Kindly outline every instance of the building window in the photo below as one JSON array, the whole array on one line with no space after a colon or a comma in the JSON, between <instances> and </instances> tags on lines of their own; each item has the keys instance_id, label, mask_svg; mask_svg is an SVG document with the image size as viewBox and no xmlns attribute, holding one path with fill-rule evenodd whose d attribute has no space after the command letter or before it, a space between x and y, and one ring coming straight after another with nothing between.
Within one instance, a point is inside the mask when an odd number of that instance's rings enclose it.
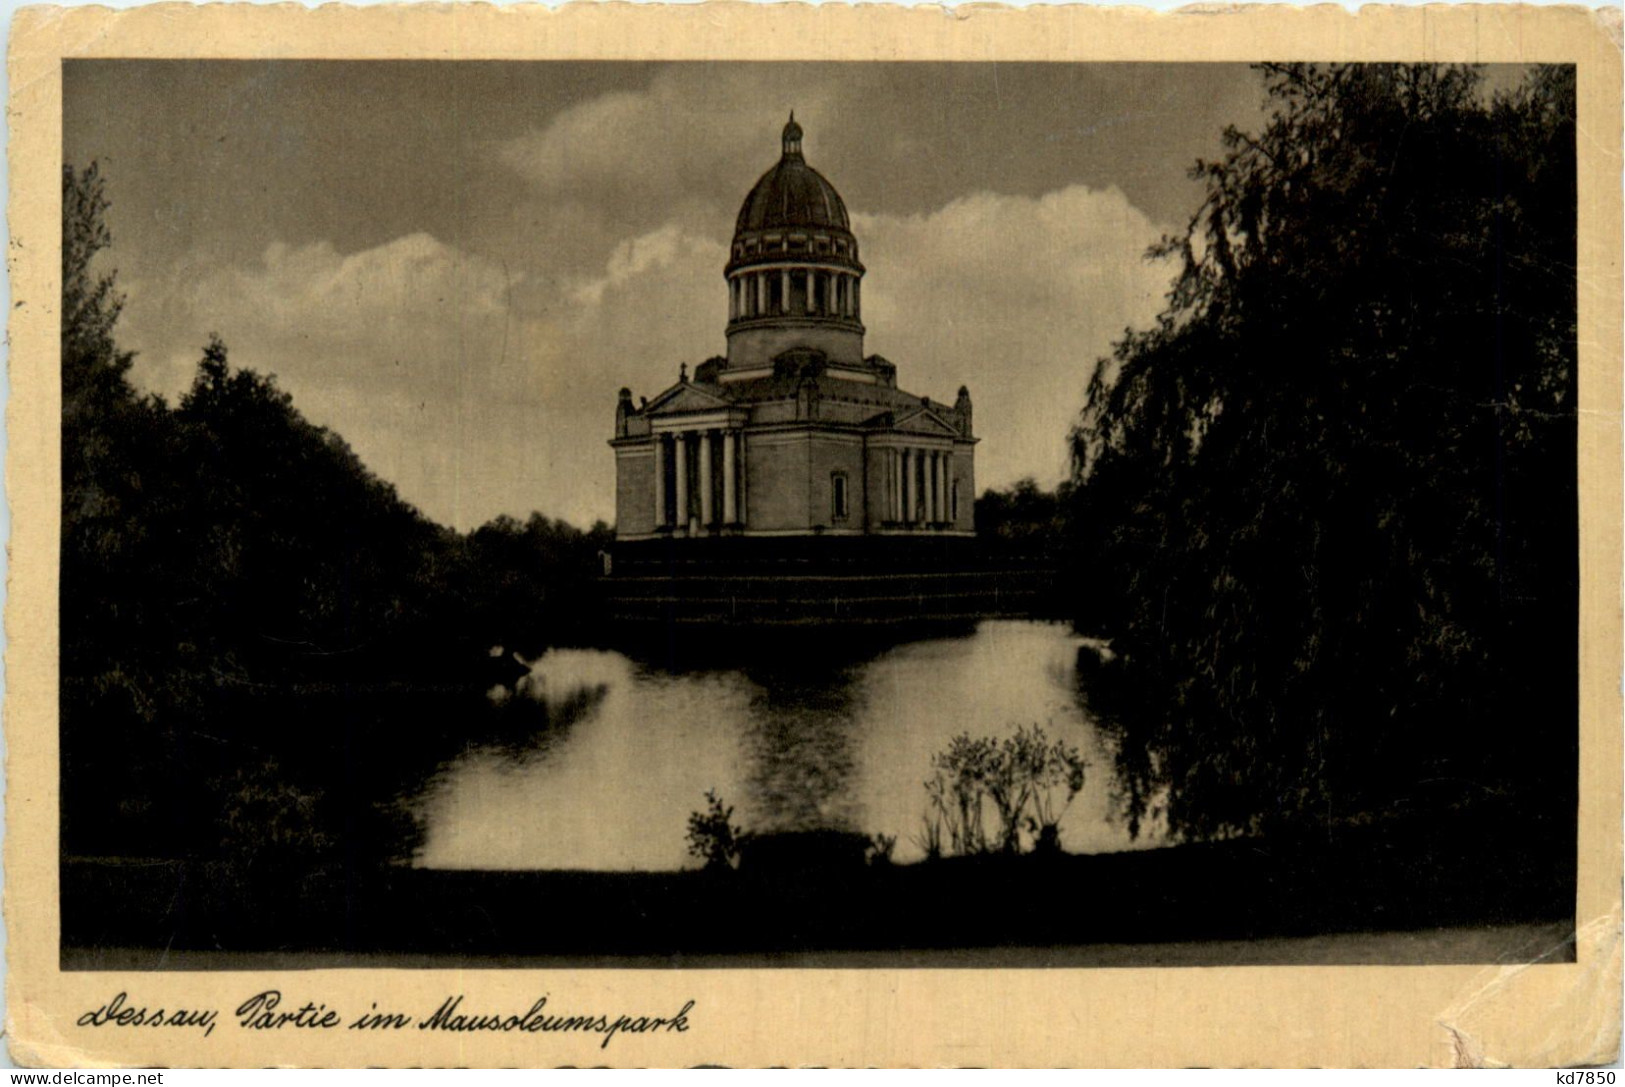
<instances>
[{"instance_id":1,"label":"building window","mask_svg":"<svg viewBox=\"0 0 1625 1087\"><path fill-rule=\"evenodd\" d=\"M848 481L845 472L836 472L831 475L832 487L832 520L838 522L845 521L848 517L849 500L848 495Z\"/></svg>"}]
</instances>

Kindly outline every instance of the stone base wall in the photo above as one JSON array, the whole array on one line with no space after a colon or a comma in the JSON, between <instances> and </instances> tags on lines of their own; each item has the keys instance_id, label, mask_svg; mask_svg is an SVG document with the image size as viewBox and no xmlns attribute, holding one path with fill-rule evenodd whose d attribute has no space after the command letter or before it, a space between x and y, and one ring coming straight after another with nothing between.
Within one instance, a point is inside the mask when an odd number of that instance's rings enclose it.
<instances>
[{"instance_id":1,"label":"stone base wall","mask_svg":"<svg viewBox=\"0 0 1625 1087\"><path fill-rule=\"evenodd\" d=\"M861 325L829 322L817 319L776 318L755 328L748 324L731 329L728 333L727 370L771 369L774 357L794 348L808 348L822 352L834 363L853 366L861 365L863 358L863 333Z\"/></svg>"}]
</instances>

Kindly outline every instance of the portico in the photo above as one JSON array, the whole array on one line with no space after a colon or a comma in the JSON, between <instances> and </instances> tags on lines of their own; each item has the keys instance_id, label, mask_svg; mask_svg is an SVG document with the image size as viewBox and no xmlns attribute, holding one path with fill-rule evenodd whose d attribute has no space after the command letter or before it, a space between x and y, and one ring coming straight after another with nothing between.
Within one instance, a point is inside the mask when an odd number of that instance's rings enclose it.
<instances>
[{"instance_id":1,"label":"portico","mask_svg":"<svg viewBox=\"0 0 1625 1087\"><path fill-rule=\"evenodd\" d=\"M745 526L743 432L745 421L743 412L692 418L672 417L658 420L651 428L653 523L655 531L697 536L710 532L737 531Z\"/></svg>"}]
</instances>

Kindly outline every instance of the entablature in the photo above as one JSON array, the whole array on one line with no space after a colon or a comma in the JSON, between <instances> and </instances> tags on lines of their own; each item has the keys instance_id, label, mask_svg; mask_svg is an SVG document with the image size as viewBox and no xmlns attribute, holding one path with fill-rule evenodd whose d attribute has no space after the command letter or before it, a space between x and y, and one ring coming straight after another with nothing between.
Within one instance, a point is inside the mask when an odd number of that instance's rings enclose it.
<instances>
[{"instance_id":1,"label":"entablature","mask_svg":"<svg viewBox=\"0 0 1625 1087\"><path fill-rule=\"evenodd\" d=\"M704 410L664 413L650 417L651 430L656 434L661 434L699 430L736 429L747 425L750 413L747 407L736 407L717 410Z\"/></svg>"}]
</instances>

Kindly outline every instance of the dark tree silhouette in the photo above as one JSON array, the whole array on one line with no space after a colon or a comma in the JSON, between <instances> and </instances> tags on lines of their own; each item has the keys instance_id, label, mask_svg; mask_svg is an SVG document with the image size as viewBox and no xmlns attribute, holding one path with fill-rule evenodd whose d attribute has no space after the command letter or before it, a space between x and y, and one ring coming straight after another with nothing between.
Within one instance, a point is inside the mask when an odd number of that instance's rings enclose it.
<instances>
[{"instance_id":1,"label":"dark tree silhouette","mask_svg":"<svg viewBox=\"0 0 1625 1087\"><path fill-rule=\"evenodd\" d=\"M466 537L429 521L368 470L340 436L305 419L273 377L234 367L218 337L204 348L193 383L176 407L137 392L128 379L133 356L117 347L113 333L122 303L112 272L99 271L98 256L109 247L104 180L94 166L63 171L63 491L61 568L62 839L65 854L214 856L278 880L333 864L379 863L410 848L412 831L394 797L477 730L493 643L533 648L581 637L605 526L588 534L536 514L526 526L503 519Z\"/></svg>"},{"instance_id":2,"label":"dark tree silhouette","mask_svg":"<svg viewBox=\"0 0 1625 1087\"><path fill-rule=\"evenodd\" d=\"M1058 558L1065 541L1065 515L1070 487L1065 483L1058 491L1046 491L1028 476L1005 489L987 489L977 501L975 515L978 536L985 551L993 555L1006 555L1043 560Z\"/></svg>"},{"instance_id":3,"label":"dark tree silhouette","mask_svg":"<svg viewBox=\"0 0 1625 1087\"><path fill-rule=\"evenodd\" d=\"M1088 574L1074 607L1083 625L1111 635L1124 663L1098 691L1099 710L1119 732L1121 775L1133 819L1162 807L1175 832L1194 837L1252 832L1275 825L1331 827L1413 810L1441 810L1499 797L1572 820L1576 772L1577 522L1575 478L1576 196L1573 68L1536 69L1515 94L1490 99L1474 70L1461 67L1269 65L1261 70L1273 110L1262 133L1225 132L1226 157L1194 167L1207 195L1185 231L1154 250L1181 268L1157 325L1128 335L1096 369L1074 437L1073 563Z\"/></svg>"}]
</instances>

